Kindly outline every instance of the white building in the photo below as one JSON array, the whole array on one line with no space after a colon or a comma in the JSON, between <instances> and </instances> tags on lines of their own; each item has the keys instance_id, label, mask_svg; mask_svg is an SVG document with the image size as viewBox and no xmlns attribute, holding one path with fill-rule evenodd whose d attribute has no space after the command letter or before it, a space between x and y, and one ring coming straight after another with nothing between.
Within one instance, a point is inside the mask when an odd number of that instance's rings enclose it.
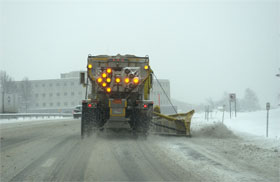
<instances>
[{"instance_id":1,"label":"white building","mask_svg":"<svg viewBox=\"0 0 280 182\"><path fill-rule=\"evenodd\" d=\"M80 85L79 80L79 71L75 71L77 72L62 73L60 79L36 80L30 80L32 89L32 96L31 103L29 106L29 112L71 112L76 105L81 105L81 101L85 98L85 93L86 89Z\"/></svg>"},{"instance_id":2,"label":"white building","mask_svg":"<svg viewBox=\"0 0 280 182\"><path fill-rule=\"evenodd\" d=\"M86 88L82 87L79 82L80 81L79 76L80 71L73 71L75 72L62 73L60 79L33 80L30 80L31 86L32 97L30 101L29 107L27 112L72 112L73 108L77 105L81 105L81 102L85 97ZM150 99L154 101L154 105L160 105L161 109L163 113L175 113L169 102L165 94L170 98L170 85L169 80L163 79L159 79L160 85L158 83L155 79L153 83L153 88L151 91ZM164 93L160 86L161 85L165 91ZM23 112L23 110L19 110Z\"/></svg>"}]
</instances>

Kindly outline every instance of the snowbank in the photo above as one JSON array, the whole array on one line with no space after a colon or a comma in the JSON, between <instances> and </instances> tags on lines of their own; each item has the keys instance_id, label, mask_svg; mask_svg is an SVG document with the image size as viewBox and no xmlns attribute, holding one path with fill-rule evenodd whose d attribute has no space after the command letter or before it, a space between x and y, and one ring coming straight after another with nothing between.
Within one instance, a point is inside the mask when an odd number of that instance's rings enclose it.
<instances>
[{"instance_id":1,"label":"snowbank","mask_svg":"<svg viewBox=\"0 0 280 182\"><path fill-rule=\"evenodd\" d=\"M219 138L237 138L237 136L223 124L221 123L212 123L214 124L209 124L201 125L201 127L192 130L192 134L194 137L198 137Z\"/></svg>"},{"instance_id":2,"label":"snowbank","mask_svg":"<svg viewBox=\"0 0 280 182\"><path fill-rule=\"evenodd\" d=\"M231 120L229 113L225 111L225 116L224 123L227 127L229 129L234 131L235 132L243 132L248 134L252 134L252 135L265 137L266 135L266 121L267 113L266 109L261 111L251 112L247 112L243 113L239 112L238 111L237 116L235 119L234 112ZM270 110L269 115L269 119L268 136L269 138L280 139L280 108L276 108L278 109L274 109ZM207 126L205 125L210 124L212 125L216 123L220 123L222 120L222 112L217 111L210 114L209 119L209 121L205 120L205 114L203 113L195 113L194 118L192 124L192 128L195 129L198 127ZM216 128L222 129L220 125L220 128L216 125L213 127ZM217 130L219 129L215 129L215 131ZM207 130L211 130L211 127L210 129Z\"/></svg>"}]
</instances>

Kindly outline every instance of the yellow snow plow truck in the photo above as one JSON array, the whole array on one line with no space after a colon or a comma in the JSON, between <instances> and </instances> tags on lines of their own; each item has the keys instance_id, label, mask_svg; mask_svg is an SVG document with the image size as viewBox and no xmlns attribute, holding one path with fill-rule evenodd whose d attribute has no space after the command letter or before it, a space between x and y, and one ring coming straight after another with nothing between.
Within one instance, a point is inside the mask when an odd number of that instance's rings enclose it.
<instances>
[{"instance_id":1,"label":"yellow snow plow truck","mask_svg":"<svg viewBox=\"0 0 280 182\"><path fill-rule=\"evenodd\" d=\"M132 55L118 55L114 56L100 55L95 56L89 55L88 57L87 70L87 76L85 79L85 73L81 71L80 78L80 83L86 87L86 96L82 103L81 132L81 136L83 137L90 134L94 131L109 129L121 129L126 128L136 135L147 136L148 133L165 134L170 134L190 136L190 123L194 110L187 113L170 115L165 115L160 113L160 109L157 105L154 110L153 102L150 98L150 93L153 83L153 72L149 64L149 57L139 57Z\"/></svg>"}]
</instances>

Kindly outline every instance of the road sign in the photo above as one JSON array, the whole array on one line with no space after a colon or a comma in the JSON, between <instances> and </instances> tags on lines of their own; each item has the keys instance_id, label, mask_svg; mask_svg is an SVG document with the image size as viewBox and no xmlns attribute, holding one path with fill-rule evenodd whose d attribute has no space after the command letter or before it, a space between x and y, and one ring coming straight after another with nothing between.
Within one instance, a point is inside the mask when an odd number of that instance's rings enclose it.
<instances>
[{"instance_id":1,"label":"road sign","mask_svg":"<svg viewBox=\"0 0 280 182\"><path fill-rule=\"evenodd\" d=\"M230 93L232 94L229 94L230 101L235 101L236 99L236 94L234 93Z\"/></svg>"},{"instance_id":2,"label":"road sign","mask_svg":"<svg viewBox=\"0 0 280 182\"><path fill-rule=\"evenodd\" d=\"M268 101L266 104L267 113L267 117L266 128L266 137L268 137L268 129L269 125L268 127L269 121L269 116L270 104Z\"/></svg>"},{"instance_id":3,"label":"road sign","mask_svg":"<svg viewBox=\"0 0 280 182\"><path fill-rule=\"evenodd\" d=\"M236 94L234 93L230 93L229 96L229 102L230 116L231 119L231 103L234 102L235 106L235 118L236 116Z\"/></svg>"},{"instance_id":4,"label":"road sign","mask_svg":"<svg viewBox=\"0 0 280 182\"><path fill-rule=\"evenodd\" d=\"M270 103L268 103L270 102L266 103L266 109L269 110L270 110Z\"/></svg>"}]
</instances>

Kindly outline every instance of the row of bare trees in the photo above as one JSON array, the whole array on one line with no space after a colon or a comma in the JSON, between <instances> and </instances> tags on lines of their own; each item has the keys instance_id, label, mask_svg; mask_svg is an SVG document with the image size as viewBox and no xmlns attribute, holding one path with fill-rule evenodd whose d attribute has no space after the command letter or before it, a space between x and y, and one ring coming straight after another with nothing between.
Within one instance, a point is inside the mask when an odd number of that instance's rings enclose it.
<instances>
[{"instance_id":1,"label":"row of bare trees","mask_svg":"<svg viewBox=\"0 0 280 182\"><path fill-rule=\"evenodd\" d=\"M5 110L5 102L4 102L6 94L15 94L18 96L19 100L20 107L18 108L22 111L27 112L29 107L32 102L32 89L31 84L28 78L27 77L23 78L23 80L19 82L15 82L13 78L9 75L5 72L7 71L0 70L0 83L2 102L2 114Z\"/></svg>"}]
</instances>

